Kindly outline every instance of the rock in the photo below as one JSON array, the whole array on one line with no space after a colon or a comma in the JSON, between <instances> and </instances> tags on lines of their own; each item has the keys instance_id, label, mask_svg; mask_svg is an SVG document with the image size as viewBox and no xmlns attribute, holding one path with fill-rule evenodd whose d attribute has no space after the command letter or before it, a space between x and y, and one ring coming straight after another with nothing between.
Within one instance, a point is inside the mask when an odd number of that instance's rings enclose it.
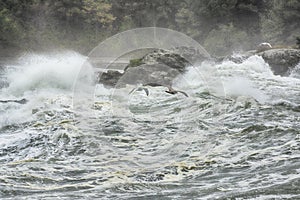
<instances>
[{"instance_id":1,"label":"rock","mask_svg":"<svg viewBox=\"0 0 300 200\"><path fill-rule=\"evenodd\" d=\"M0 103L12 103L10 102L14 103L23 104L25 104L29 101L27 99L23 98L24 99L16 100L0 100Z\"/></svg>"},{"instance_id":2,"label":"rock","mask_svg":"<svg viewBox=\"0 0 300 200\"><path fill-rule=\"evenodd\" d=\"M156 63L151 64L143 64L137 67L128 68L124 73L122 73L115 71L108 71L107 73L103 73L99 81L105 85L114 87L119 88L123 87L127 84L132 85L152 85L153 83L166 86L171 86L174 78L178 76L181 72L164 64Z\"/></svg>"},{"instance_id":3,"label":"rock","mask_svg":"<svg viewBox=\"0 0 300 200\"><path fill-rule=\"evenodd\" d=\"M263 59L268 63L271 68L271 69L275 75L280 75L284 76L288 75L291 70L300 62L300 49L271 49L259 53L256 55L262 56Z\"/></svg>"},{"instance_id":4,"label":"rock","mask_svg":"<svg viewBox=\"0 0 300 200\"><path fill-rule=\"evenodd\" d=\"M200 63L204 61L205 60L212 60L211 56L207 53L198 49L192 48L194 47L190 47L180 46L182 47L177 47L172 49L173 52L179 55L187 60L192 62L193 63Z\"/></svg>"},{"instance_id":5,"label":"rock","mask_svg":"<svg viewBox=\"0 0 300 200\"><path fill-rule=\"evenodd\" d=\"M33 110L32 108L32 114L34 114L40 111L39 110L38 108L34 108Z\"/></svg>"},{"instance_id":6,"label":"rock","mask_svg":"<svg viewBox=\"0 0 300 200\"><path fill-rule=\"evenodd\" d=\"M132 85L136 85L140 86L132 90L129 94L135 91L144 90L147 96L149 95L149 91L145 86L157 87L161 87L162 86L167 88L166 93L174 95L180 93L187 97L189 96L186 92L179 90L177 90L172 87L173 81L176 77L180 75L180 71L174 68L172 68L164 64L159 63L156 63L152 64L144 64L137 67L131 68L128 69L124 74L118 83L118 85L124 85L128 84Z\"/></svg>"},{"instance_id":7,"label":"rock","mask_svg":"<svg viewBox=\"0 0 300 200\"><path fill-rule=\"evenodd\" d=\"M142 59L142 63L147 64L155 64L159 63L164 64L181 72L184 72L186 67L194 63L200 63L204 61L205 60L209 60L211 59L210 55L205 52L201 52L201 51L192 47L187 47L181 46L183 47L177 47L170 50L165 50L159 49L145 55Z\"/></svg>"},{"instance_id":8,"label":"rock","mask_svg":"<svg viewBox=\"0 0 300 200\"><path fill-rule=\"evenodd\" d=\"M171 86L172 84L173 79L177 77L181 72L179 70L172 68L167 65L159 63L154 63L152 64L144 64L137 67L131 68L128 69L124 74L120 80L119 79L118 85L123 85L127 84L136 85L149 85L154 86L154 85L158 86L160 85L167 86Z\"/></svg>"},{"instance_id":9,"label":"rock","mask_svg":"<svg viewBox=\"0 0 300 200\"><path fill-rule=\"evenodd\" d=\"M225 60L227 61L231 61L235 63L241 63L245 60L251 56L255 55L256 51L257 50L251 50L253 51L248 51L241 54L235 54L231 55L221 58L217 58L216 60L217 62L221 62Z\"/></svg>"},{"instance_id":10,"label":"rock","mask_svg":"<svg viewBox=\"0 0 300 200\"><path fill-rule=\"evenodd\" d=\"M217 62L221 62L225 60L228 60L237 63L241 63L245 60L251 56L256 55L261 56L269 65L274 74L277 75L285 76L289 75L290 71L300 62L300 49L289 49L285 48L287 49L270 49L259 52L256 50L248 51L243 53L239 55L232 55L221 58L218 58L214 60Z\"/></svg>"},{"instance_id":11,"label":"rock","mask_svg":"<svg viewBox=\"0 0 300 200\"><path fill-rule=\"evenodd\" d=\"M146 55L142 58L142 62L146 64L152 65L153 64L164 64L181 72L185 72L184 71L186 67L189 63L186 59L181 56L173 51L159 49L153 52Z\"/></svg>"},{"instance_id":12,"label":"rock","mask_svg":"<svg viewBox=\"0 0 300 200\"><path fill-rule=\"evenodd\" d=\"M99 82L105 85L106 86L108 86L115 87L118 81L121 77L124 74L118 71L110 70L109 70L106 72L100 73L99 76Z\"/></svg>"},{"instance_id":13,"label":"rock","mask_svg":"<svg viewBox=\"0 0 300 200\"><path fill-rule=\"evenodd\" d=\"M144 56L142 58L130 60L130 62L125 68L123 73L116 71L109 70L99 75L99 82L109 86L113 86L115 87L121 77L124 75L132 76L131 78L127 77L126 81L130 80L134 80L136 83L136 78L145 79L147 80L147 77L152 76L151 80L153 80L153 75L157 77L156 81L158 81L159 77L169 77L172 73L171 80L176 77L172 75L176 70L176 75L184 72L187 66L191 65L190 61L194 63L203 61L212 58L205 52L198 51L191 47L178 47L170 50L157 49L152 52L148 53ZM130 70L130 69L139 67L138 72ZM117 88L121 85L125 84L118 84ZM163 72L159 72L159 70L165 71ZM141 78L139 74L143 74ZM133 83L125 83L128 84L135 84ZM167 74L160 74L160 73L166 73ZM170 82L169 80L166 82Z\"/></svg>"},{"instance_id":14,"label":"rock","mask_svg":"<svg viewBox=\"0 0 300 200\"><path fill-rule=\"evenodd\" d=\"M173 69L179 73L183 73L187 66L191 65L190 61L194 63L199 63L205 60L209 60L213 59L207 54L206 56L205 52L200 52L192 48L188 47L179 47L169 50L165 50L159 49L149 53L142 57L142 58L131 60L124 70L124 74L118 71L114 71L110 70L99 75L99 82L105 85L111 86L115 87L121 77L127 73L129 69L140 68L138 72L144 75L149 74L153 75L153 71L158 70L162 66L160 65L168 66L168 70ZM242 63L243 61L251 56L256 55L262 56L262 57L269 65L274 74L284 76L288 75L291 70L300 62L300 49L269 49L271 45L268 43L263 43L259 46L266 48L267 50L260 51L256 50L246 52L240 55L233 55L214 59L217 63L225 60L229 60L238 63ZM129 78L125 78L134 80L138 77L140 78L144 78L146 77L141 77L134 72L135 75L127 75L133 77ZM155 72L157 77L161 77L161 73L160 75L159 72ZM168 72L165 76L171 76ZM158 64L158 68L154 67ZM120 83L118 87L122 87ZM172 76L171 79L176 78ZM149 67L149 69L145 68Z\"/></svg>"}]
</instances>

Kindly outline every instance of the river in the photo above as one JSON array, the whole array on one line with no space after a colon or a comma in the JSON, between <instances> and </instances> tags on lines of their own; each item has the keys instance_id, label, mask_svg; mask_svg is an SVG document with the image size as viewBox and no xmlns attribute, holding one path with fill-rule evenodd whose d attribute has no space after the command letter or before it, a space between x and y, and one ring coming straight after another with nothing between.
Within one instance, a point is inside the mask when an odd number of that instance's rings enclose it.
<instances>
[{"instance_id":1,"label":"river","mask_svg":"<svg viewBox=\"0 0 300 200\"><path fill-rule=\"evenodd\" d=\"M92 69L86 69L90 76L83 80L78 80L78 74L87 58L75 52L70 51L53 54L31 54L25 55L8 64L2 64L0 75L0 100L25 98L29 101L25 105L12 102L0 104L0 199L174 199L300 199L300 81L299 66L287 77L275 76L261 57L253 56L239 64L228 61L220 63L206 63L188 68L187 72L175 80L174 87L185 91L190 96L166 94L163 87L149 87L149 96L138 90L130 94L132 86L118 89L105 87L100 84L93 84ZM216 79L205 79L198 74L196 70L211 67L217 68L219 87L213 87ZM93 98L73 99L79 97L74 88L75 83L93 87Z\"/></svg>"}]
</instances>

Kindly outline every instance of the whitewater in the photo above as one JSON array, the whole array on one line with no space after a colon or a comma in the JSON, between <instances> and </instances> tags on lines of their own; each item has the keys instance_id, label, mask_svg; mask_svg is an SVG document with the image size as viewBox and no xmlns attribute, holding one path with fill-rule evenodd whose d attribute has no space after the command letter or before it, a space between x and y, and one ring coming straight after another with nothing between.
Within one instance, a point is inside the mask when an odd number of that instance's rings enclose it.
<instances>
[{"instance_id":1,"label":"whitewater","mask_svg":"<svg viewBox=\"0 0 300 200\"><path fill-rule=\"evenodd\" d=\"M287 77L275 76L268 65L260 56L253 56L238 64L230 61L224 61L220 63L204 62L196 66L190 66L185 73L174 80L174 87L185 91L190 96L166 94L164 87L149 87L150 95L146 96L143 91L130 92L135 86L128 85L123 88L108 88L97 82L96 70L87 57L72 51L47 54L27 54L9 63L3 63L0 67L0 100L17 100L25 98L29 101L23 105L15 102L0 103L0 199L7 199L300 199L300 72L300 64ZM216 70L211 74L198 73L203 70L207 72L212 68Z\"/></svg>"}]
</instances>

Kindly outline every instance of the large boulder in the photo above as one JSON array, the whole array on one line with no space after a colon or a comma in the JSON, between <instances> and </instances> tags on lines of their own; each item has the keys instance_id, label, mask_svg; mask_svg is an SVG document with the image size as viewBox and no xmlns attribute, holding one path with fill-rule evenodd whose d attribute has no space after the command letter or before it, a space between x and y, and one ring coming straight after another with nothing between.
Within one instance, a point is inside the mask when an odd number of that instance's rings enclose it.
<instances>
[{"instance_id":1,"label":"large boulder","mask_svg":"<svg viewBox=\"0 0 300 200\"><path fill-rule=\"evenodd\" d=\"M151 52L142 57L143 58L131 60L129 65L125 68L125 72L128 68L139 66L143 64L153 65L154 64L163 64L175 69L181 72L184 72L186 67L194 63L199 63L205 60L207 60L211 59L210 55L207 52L196 49L192 47L185 47L181 46L183 47L178 47L170 49L171 50L158 49Z\"/></svg>"},{"instance_id":2,"label":"large boulder","mask_svg":"<svg viewBox=\"0 0 300 200\"><path fill-rule=\"evenodd\" d=\"M129 68L119 80L118 83L117 87L128 84L133 85L156 85L171 86L172 84L173 79L177 77L181 72L178 70L167 65L159 63L154 63L152 64L143 64L137 67L131 68Z\"/></svg>"},{"instance_id":3,"label":"large boulder","mask_svg":"<svg viewBox=\"0 0 300 200\"><path fill-rule=\"evenodd\" d=\"M283 49L269 49L261 51L259 50L254 50L242 53L238 55L231 55L224 57L214 59L218 62L221 62L225 60L228 60L237 63L241 63L245 60L251 56L256 55L260 56L269 64L270 68L276 76L277 75L285 76L289 75L290 71L295 68L295 67L300 61L300 49L292 49L287 48Z\"/></svg>"},{"instance_id":4,"label":"large boulder","mask_svg":"<svg viewBox=\"0 0 300 200\"><path fill-rule=\"evenodd\" d=\"M158 49L153 52L146 55L142 58L142 62L145 64L153 65L154 64L164 64L181 72L184 72L185 68L188 64L189 62L184 58L175 52L174 51Z\"/></svg>"},{"instance_id":5,"label":"large boulder","mask_svg":"<svg viewBox=\"0 0 300 200\"><path fill-rule=\"evenodd\" d=\"M125 68L123 73L116 71L109 70L99 75L99 82L109 86L119 86L125 84L115 84L120 83L124 80L118 81L125 75L129 76L125 79L130 80L138 78L147 80L147 77L151 77L151 81L152 80L160 81L159 80L166 71L165 78L169 76L167 83L170 82L169 78L171 79L175 78L174 74L179 75L177 74L185 72L186 67L191 65L191 63L201 62L210 58L209 54L204 51L202 52L191 47L179 47L168 50L158 49L146 54L142 58L129 60L131 61ZM140 77L139 74L143 74L143 77ZM157 78L152 77L157 75ZM134 84L132 83L125 83L128 84ZM137 71L135 68L138 68ZM130 76L131 78L127 78ZM136 70L130 70L134 69Z\"/></svg>"},{"instance_id":6,"label":"large boulder","mask_svg":"<svg viewBox=\"0 0 300 200\"><path fill-rule=\"evenodd\" d=\"M271 49L259 53L256 55L262 56L262 57L269 65L274 74L283 76L288 75L288 74L300 61L300 49Z\"/></svg>"}]
</instances>

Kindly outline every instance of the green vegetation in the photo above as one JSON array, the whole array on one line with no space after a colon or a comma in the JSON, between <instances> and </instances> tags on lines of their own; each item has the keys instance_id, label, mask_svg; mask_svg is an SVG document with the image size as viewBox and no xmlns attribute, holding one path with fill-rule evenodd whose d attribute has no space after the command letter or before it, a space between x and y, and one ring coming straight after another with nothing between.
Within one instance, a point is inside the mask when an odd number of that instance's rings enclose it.
<instances>
[{"instance_id":1,"label":"green vegetation","mask_svg":"<svg viewBox=\"0 0 300 200\"><path fill-rule=\"evenodd\" d=\"M295 38L300 34L300 0L203 0L199 1L193 0L95 0L28 0L24 1L8 0L1 0L0 5L0 47L15 47L20 49L47 50L54 48L70 48L85 54L107 37L119 32L133 28L150 26L165 27L185 33L201 43L211 54L224 55L232 51L242 49L254 49L259 42L269 42L275 45L295 45Z\"/></svg>"},{"instance_id":2,"label":"green vegetation","mask_svg":"<svg viewBox=\"0 0 300 200\"><path fill-rule=\"evenodd\" d=\"M140 66L142 63L143 65L143 62L141 58L139 59L131 59L129 64L128 64L124 70L126 71L128 68Z\"/></svg>"}]
</instances>

